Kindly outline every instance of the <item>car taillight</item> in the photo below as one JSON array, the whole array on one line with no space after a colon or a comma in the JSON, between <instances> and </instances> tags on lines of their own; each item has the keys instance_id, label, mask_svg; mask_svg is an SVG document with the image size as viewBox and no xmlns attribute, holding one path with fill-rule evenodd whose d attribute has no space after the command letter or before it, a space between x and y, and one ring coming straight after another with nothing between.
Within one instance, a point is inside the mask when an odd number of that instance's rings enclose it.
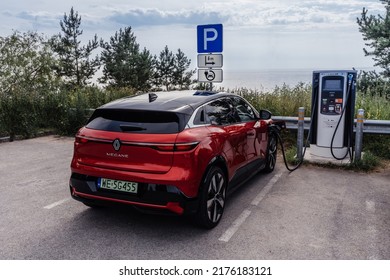
<instances>
[{"instance_id":1,"label":"car taillight","mask_svg":"<svg viewBox=\"0 0 390 280\"><path fill-rule=\"evenodd\" d=\"M81 143L79 144L87 143L88 141L88 139L83 137L77 136L75 138L75 143Z\"/></svg>"},{"instance_id":2,"label":"car taillight","mask_svg":"<svg viewBox=\"0 0 390 280\"><path fill-rule=\"evenodd\" d=\"M195 148L199 143L200 142L193 142L189 143L179 143L175 144L175 151L189 151Z\"/></svg>"},{"instance_id":3,"label":"car taillight","mask_svg":"<svg viewBox=\"0 0 390 280\"><path fill-rule=\"evenodd\" d=\"M173 152L174 150L174 144L162 144L160 145L156 145L150 146L153 148L160 151L167 152Z\"/></svg>"},{"instance_id":4,"label":"car taillight","mask_svg":"<svg viewBox=\"0 0 390 280\"><path fill-rule=\"evenodd\" d=\"M152 147L157 150L164 152L180 152L189 151L195 148L199 143L200 142L192 142L188 143L184 143L168 144L153 145Z\"/></svg>"}]
</instances>

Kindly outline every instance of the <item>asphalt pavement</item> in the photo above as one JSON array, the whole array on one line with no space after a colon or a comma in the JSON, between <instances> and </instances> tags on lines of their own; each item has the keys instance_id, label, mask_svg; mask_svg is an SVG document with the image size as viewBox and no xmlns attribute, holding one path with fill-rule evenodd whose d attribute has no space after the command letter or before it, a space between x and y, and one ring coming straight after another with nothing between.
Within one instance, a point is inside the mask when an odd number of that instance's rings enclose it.
<instances>
[{"instance_id":1,"label":"asphalt pavement","mask_svg":"<svg viewBox=\"0 0 390 280\"><path fill-rule=\"evenodd\" d=\"M386 170L379 173L363 173L310 166L304 166L290 174L280 161L272 174L259 174L228 198L226 209L221 223L212 231L198 228L185 218L143 214L131 209L117 208L91 209L70 198L68 183L70 172L69 166L73 151L73 138L48 136L33 139L0 144L0 259L6 260L19 259L77 259L271 259L275 260L294 259L363 259L390 260L390 171Z\"/></svg>"}]
</instances>

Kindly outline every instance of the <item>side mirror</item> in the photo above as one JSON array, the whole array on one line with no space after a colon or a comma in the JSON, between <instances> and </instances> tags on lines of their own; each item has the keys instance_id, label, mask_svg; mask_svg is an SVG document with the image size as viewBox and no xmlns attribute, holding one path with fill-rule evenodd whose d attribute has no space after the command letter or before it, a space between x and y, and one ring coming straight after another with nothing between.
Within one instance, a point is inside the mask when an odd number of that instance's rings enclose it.
<instances>
[{"instance_id":1,"label":"side mirror","mask_svg":"<svg viewBox=\"0 0 390 280\"><path fill-rule=\"evenodd\" d=\"M266 110L260 110L259 115L260 113L260 119L265 120L271 119L272 115L270 111Z\"/></svg>"}]
</instances>

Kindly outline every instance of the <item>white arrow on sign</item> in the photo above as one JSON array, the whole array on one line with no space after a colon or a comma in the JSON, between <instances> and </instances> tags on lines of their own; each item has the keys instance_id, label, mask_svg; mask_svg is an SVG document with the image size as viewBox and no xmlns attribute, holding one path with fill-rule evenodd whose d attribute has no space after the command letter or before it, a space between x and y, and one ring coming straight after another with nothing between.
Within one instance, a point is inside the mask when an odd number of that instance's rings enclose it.
<instances>
[{"instance_id":1,"label":"white arrow on sign","mask_svg":"<svg viewBox=\"0 0 390 280\"><path fill-rule=\"evenodd\" d=\"M221 54L198 54L198 67L201 68L221 68L223 65L223 55Z\"/></svg>"},{"instance_id":2,"label":"white arrow on sign","mask_svg":"<svg viewBox=\"0 0 390 280\"><path fill-rule=\"evenodd\" d=\"M221 83L223 79L223 73L222 69L198 69L198 82L204 82Z\"/></svg>"}]
</instances>

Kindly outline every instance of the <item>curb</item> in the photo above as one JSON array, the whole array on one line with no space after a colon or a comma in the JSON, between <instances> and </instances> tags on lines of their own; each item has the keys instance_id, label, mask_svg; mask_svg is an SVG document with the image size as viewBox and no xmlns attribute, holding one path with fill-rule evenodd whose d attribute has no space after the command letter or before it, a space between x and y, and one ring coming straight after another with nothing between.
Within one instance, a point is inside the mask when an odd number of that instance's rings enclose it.
<instances>
[{"instance_id":1,"label":"curb","mask_svg":"<svg viewBox=\"0 0 390 280\"><path fill-rule=\"evenodd\" d=\"M52 135L56 135L56 132L54 131L46 131L44 132L39 132L33 136L29 138L23 138L22 136L18 135L16 135L14 140L13 141L23 140L35 138L46 136ZM7 137L0 137L0 143L12 142L11 141L9 136L5 136Z\"/></svg>"}]
</instances>

